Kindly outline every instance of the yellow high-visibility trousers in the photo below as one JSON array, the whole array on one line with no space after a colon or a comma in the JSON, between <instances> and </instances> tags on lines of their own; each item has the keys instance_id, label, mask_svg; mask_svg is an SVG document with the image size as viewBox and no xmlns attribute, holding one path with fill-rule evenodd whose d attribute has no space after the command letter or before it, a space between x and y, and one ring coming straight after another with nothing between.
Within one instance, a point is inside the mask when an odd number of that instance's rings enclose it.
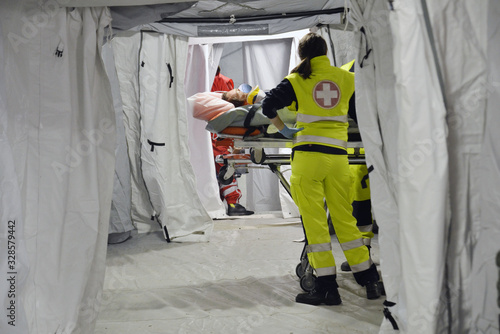
<instances>
[{"instance_id":1,"label":"yellow high-visibility trousers","mask_svg":"<svg viewBox=\"0 0 500 334\"><path fill-rule=\"evenodd\" d=\"M363 237L356 224L356 220L352 214L352 187L353 177L349 167L347 155L339 155L295 150L291 164L292 172L290 180L292 196L300 211L308 244L306 248L309 262L316 272L317 276L336 275L335 261L332 253L331 240L328 225L326 212L324 208L324 199L326 201L338 240L354 274L370 269L373 264L370 258L368 249L363 243Z\"/></svg>"}]
</instances>

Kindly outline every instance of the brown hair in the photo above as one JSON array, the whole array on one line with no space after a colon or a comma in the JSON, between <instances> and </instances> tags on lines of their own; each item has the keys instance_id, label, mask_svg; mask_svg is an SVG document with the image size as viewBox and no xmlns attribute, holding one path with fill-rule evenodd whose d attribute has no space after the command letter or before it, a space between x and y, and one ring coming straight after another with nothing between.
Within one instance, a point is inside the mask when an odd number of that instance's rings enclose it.
<instances>
[{"instance_id":1,"label":"brown hair","mask_svg":"<svg viewBox=\"0 0 500 334\"><path fill-rule=\"evenodd\" d=\"M234 97L230 99L228 99L227 94L227 92L223 92L221 98L226 101L232 103L235 107L239 107L244 105L245 103L245 101L243 101Z\"/></svg>"},{"instance_id":2,"label":"brown hair","mask_svg":"<svg viewBox=\"0 0 500 334\"><path fill-rule=\"evenodd\" d=\"M300 40L298 48L298 54L301 60L301 62L290 73L298 73L301 77L305 79L309 78L312 72L310 61L313 57L322 56L327 54L327 45L325 40L321 36L314 33L308 33Z\"/></svg>"}]
</instances>

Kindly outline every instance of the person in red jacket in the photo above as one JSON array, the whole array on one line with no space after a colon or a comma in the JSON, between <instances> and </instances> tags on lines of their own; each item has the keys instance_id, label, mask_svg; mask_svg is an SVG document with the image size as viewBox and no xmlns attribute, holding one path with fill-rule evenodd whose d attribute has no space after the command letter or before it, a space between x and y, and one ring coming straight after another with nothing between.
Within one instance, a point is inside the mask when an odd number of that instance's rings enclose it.
<instances>
[{"instance_id":1,"label":"person in red jacket","mask_svg":"<svg viewBox=\"0 0 500 334\"><path fill-rule=\"evenodd\" d=\"M227 214L230 216L235 216L252 215L254 212L247 209L238 202L242 196L242 193L238 186L237 179L233 176L232 182L227 185L219 184L220 193L221 199L226 201L227 205ZM214 92L226 92L234 89L234 84L233 80L225 76L220 73L220 67L218 67L211 91ZM217 155L230 154L229 148L226 146L217 145L217 135L212 133L212 144L214 159ZM217 175L224 164L215 163Z\"/></svg>"}]
</instances>

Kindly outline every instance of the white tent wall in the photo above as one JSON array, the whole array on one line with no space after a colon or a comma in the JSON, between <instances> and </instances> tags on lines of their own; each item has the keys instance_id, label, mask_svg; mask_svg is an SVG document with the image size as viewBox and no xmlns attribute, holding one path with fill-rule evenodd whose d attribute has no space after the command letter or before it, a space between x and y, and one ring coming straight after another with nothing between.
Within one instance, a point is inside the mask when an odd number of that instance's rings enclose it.
<instances>
[{"instance_id":1,"label":"white tent wall","mask_svg":"<svg viewBox=\"0 0 500 334\"><path fill-rule=\"evenodd\" d=\"M155 213L163 228L166 238L180 238L194 240L207 240L213 225L210 217L201 203L195 187L195 177L189 159L186 106L186 100L184 92L184 82L188 49L187 38L155 33L142 32L140 55L139 80L140 84L141 140L142 145L141 152L142 171Z\"/></svg>"},{"instance_id":2,"label":"white tent wall","mask_svg":"<svg viewBox=\"0 0 500 334\"><path fill-rule=\"evenodd\" d=\"M355 65L356 93L356 105L358 122L365 149L367 166L373 166L373 171L369 173L372 205L373 212L379 227L379 247L381 272L386 292L386 300L392 303L396 303L397 307L386 305L387 309L401 326L405 324L406 312L404 291L401 291L401 270L400 245L397 185L398 166L397 159L398 117L394 92L395 82L393 64L391 28L388 21L389 13L386 1L351 1L351 19L356 27L355 36L358 52ZM394 328L386 318L381 327L381 332L392 332Z\"/></svg>"},{"instance_id":3,"label":"white tent wall","mask_svg":"<svg viewBox=\"0 0 500 334\"><path fill-rule=\"evenodd\" d=\"M24 235L24 227L23 204L17 175L14 155L11 143L7 134L9 122L8 118L14 116L7 113L4 101L6 94L5 70L2 63L0 67L0 160L2 164L0 171L0 243L5 251L4 255L0 258L0 269L3 277L0 281L0 307L5 313L0 319L0 333L24 334L29 331L21 298L24 292L26 279L29 270ZM5 59L3 52L3 38L0 38L0 59ZM2 32L3 28L0 23L0 37L4 36Z\"/></svg>"},{"instance_id":4,"label":"white tent wall","mask_svg":"<svg viewBox=\"0 0 500 334\"><path fill-rule=\"evenodd\" d=\"M401 242L407 245L402 250L402 258L409 256L413 268L404 268L403 280L408 293L418 290L418 296L408 296L408 313L412 315L409 319L408 330L412 332L421 331L423 321L428 332L473 332L477 329L471 327L471 283L472 255L478 238L473 232L480 223L480 156L483 133L486 91L486 15L487 1L475 2L473 11L465 1L446 2L442 4L432 3L428 9L428 25L425 21L425 9L418 0L413 4L394 4L399 23L395 30L396 50L400 55L407 54L419 55L419 60L415 57L400 58L400 67L395 70L399 80L400 110L406 124L401 123L400 152L401 161L409 162L411 177L420 182L401 182L400 195L401 229L405 231ZM426 100L422 100L421 93L425 92ZM411 32L407 28L410 22Z\"/></svg>"},{"instance_id":5,"label":"white tent wall","mask_svg":"<svg viewBox=\"0 0 500 334\"><path fill-rule=\"evenodd\" d=\"M16 175L20 186L26 246L30 267L21 301L18 306L21 327L24 308L30 333L92 333L99 306L104 273L115 158L115 121L110 88L101 59L101 50L104 28L110 21L109 11L104 8L60 9L52 3L42 4L36 1L3 1L0 15L4 53L0 62L7 84L4 99L7 116L7 136L12 146ZM11 327L2 327L1 333L11 333Z\"/></svg>"},{"instance_id":6,"label":"white tent wall","mask_svg":"<svg viewBox=\"0 0 500 334\"><path fill-rule=\"evenodd\" d=\"M449 159L449 198L451 206L450 225L445 235L445 285L438 303L439 309L437 331L464 332L474 332L478 329L471 327L472 296L471 275L473 254L477 239L476 231L481 224L480 198L481 160L487 92L487 16L488 0L476 1L473 6L465 1L448 1L448 3L430 3L428 9L434 37L444 89L447 126L441 133L448 133L447 140ZM436 137L437 133L431 138L435 142L445 136Z\"/></svg>"},{"instance_id":7,"label":"white tent wall","mask_svg":"<svg viewBox=\"0 0 500 334\"><path fill-rule=\"evenodd\" d=\"M226 211L219 195L219 188L217 180L211 141L210 134L205 128L206 122L202 120L196 119L187 111L190 157L192 167L196 176L197 191L201 201L211 218L221 218L226 215ZM210 91L217 68L220 59L223 51L223 44L193 44L189 45L189 49L186 68L185 89L185 95L188 97L200 92Z\"/></svg>"},{"instance_id":8,"label":"white tent wall","mask_svg":"<svg viewBox=\"0 0 500 334\"><path fill-rule=\"evenodd\" d=\"M359 50L358 49L359 47L356 42L354 27L348 20L345 24L323 26L314 29L316 33L322 36L327 41L328 49L328 56L331 60L331 64L335 66L341 66L357 58Z\"/></svg>"},{"instance_id":9,"label":"white tent wall","mask_svg":"<svg viewBox=\"0 0 500 334\"><path fill-rule=\"evenodd\" d=\"M21 196L14 163L14 157L11 145L4 128L8 123L5 110L0 97L0 119L2 126L0 130L0 157L3 165L0 171L0 218L2 222L0 226L0 243L6 251L0 260L0 268L3 278L0 282L0 305L4 313L0 320L0 329L1 333L23 334L29 331L25 313L21 297L24 292L27 274L29 270L24 235L24 223Z\"/></svg>"},{"instance_id":10,"label":"white tent wall","mask_svg":"<svg viewBox=\"0 0 500 334\"><path fill-rule=\"evenodd\" d=\"M138 226L138 228L150 228L154 211L146 189L141 167L141 143L138 139L141 135L141 123L139 109L139 91L138 70L140 37L139 33L124 33L119 36L115 36L111 42L113 48L114 54L119 54L121 57L114 57L114 61L118 79L123 108L123 116L126 139L130 164L131 180L131 213L132 219Z\"/></svg>"},{"instance_id":11,"label":"white tent wall","mask_svg":"<svg viewBox=\"0 0 500 334\"><path fill-rule=\"evenodd\" d=\"M390 12L393 47L387 33L387 7L385 1L370 3L352 1L353 18L359 29L364 28L364 32L358 34L361 48L356 69L356 90L363 90L363 97L357 97L358 117L367 154L367 162L375 168L370 175L375 215L379 224L381 264L388 300L397 303L390 309L403 332L414 333L458 332L476 332L478 328L471 327L472 290L471 279L472 258L480 216L479 206L480 154L486 92L485 59L485 14L486 2L475 4L473 10L464 2L433 3L433 7L429 7L431 25L427 25L421 2L393 2L394 10ZM393 103L391 87L396 87L397 109L392 108ZM390 332L392 326L386 321L381 328L381 332ZM488 322L489 330L498 326ZM390 78L393 72L396 76L396 83ZM369 105L375 112L366 113ZM378 93L385 100L376 100ZM439 73L443 78L441 87ZM394 211L397 206L399 217ZM363 70L359 66L363 60Z\"/></svg>"},{"instance_id":12,"label":"white tent wall","mask_svg":"<svg viewBox=\"0 0 500 334\"><path fill-rule=\"evenodd\" d=\"M396 75L396 97L399 113L398 154L399 164L397 186L400 223L401 285L400 295L405 297L407 315L402 319L401 328L410 333L434 333L438 330L439 302L444 282L445 250L446 231L449 224L448 177L448 149L445 141L446 131L446 111L443 104L436 70L421 8L415 3L397 3L391 23L394 34L394 68Z\"/></svg>"},{"instance_id":13,"label":"white tent wall","mask_svg":"<svg viewBox=\"0 0 500 334\"><path fill-rule=\"evenodd\" d=\"M473 297L470 302L472 307L471 314L471 332L482 333L498 332L500 307L498 303L499 289L497 283L499 279L499 268L498 255L500 248L497 243L500 238L500 226L498 222L500 197L498 190L500 186L500 142L498 136L498 126L500 122L500 115L498 111L500 104L500 68L498 64L498 57L500 50L500 2L490 0L488 10L488 45L487 56L488 80L486 84L486 94L487 102L484 141L481 154L481 163L478 167L481 185L480 212L480 224L475 224L471 229L471 233L477 238L474 246L472 262L470 286L470 293Z\"/></svg>"},{"instance_id":14,"label":"white tent wall","mask_svg":"<svg viewBox=\"0 0 500 334\"><path fill-rule=\"evenodd\" d=\"M288 74L288 70L290 66L290 52L292 45L292 39L271 39L273 40L255 41L251 41L242 43L242 59L241 66L243 70L243 81L253 86L258 85L262 89L266 91L273 88ZM247 205L256 212L271 211L281 211L281 206L279 196L279 179L268 169L252 169L248 175L247 190ZM278 153L278 149L269 148L264 151L269 154Z\"/></svg>"},{"instance_id":15,"label":"white tent wall","mask_svg":"<svg viewBox=\"0 0 500 334\"><path fill-rule=\"evenodd\" d=\"M131 214L131 181L130 166L127 148L123 118L123 108L120 95L119 86L114 60L113 49L111 43L106 43L102 49L102 55L107 74L111 84L114 106L116 125L116 151L115 149L116 161L113 188L113 196L110 217L109 233L122 233L133 230L135 228L132 221Z\"/></svg>"}]
</instances>

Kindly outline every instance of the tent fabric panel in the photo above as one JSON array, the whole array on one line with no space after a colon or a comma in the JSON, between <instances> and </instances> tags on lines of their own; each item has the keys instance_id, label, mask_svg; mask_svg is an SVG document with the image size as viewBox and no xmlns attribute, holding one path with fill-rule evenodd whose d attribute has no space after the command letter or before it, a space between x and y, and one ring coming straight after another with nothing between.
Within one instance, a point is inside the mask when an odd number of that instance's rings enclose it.
<instances>
[{"instance_id":1,"label":"tent fabric panel","mask_svg":"<svg viewBox=\"0 0 500 334\"><path fill-rule=\"evenodd\" d=\"M428 7L438 57L440 61L439 67L442 73L447 111L447 141L449 156L451 224L447 241L446 284L443 299L439 304L441 314L449 314L449 320L441 320L440 327L451 332L471 332L472 289L470 288L473 250L477 242L477 236L470 232L476 230L480 224L480 169L481 159L480 155L484 129L485 102L488 94L486 56L486 42L484 38L487 34L486 23L487 1L477 1L471 11L466 1L448 1L440 4L429 2Z\"/></svg>"},{"instance_id":2,"label":"tent fabric panel","mask_svg":"<svg viewBox=\"0 0 500 334\"><path fill-rule=\"evenodd\" d=\"M471 299L472 308L471 313L471 332L481 333L498 332L499 328L498 316L499 312L498 297L498 287L497 283L499 279L498 256L500 249L497 245L500 238L500 227L498 223L500 196L498 192L500 185L500 160L499 162L500 152L498 133L498 124L500 124L500 114L497 109L500 104L500 68L498 64L498 54L500 54L500 2L490 1L487 13L487 55L488 78L486 86L487 90L487 104L486 108L484 142L481 154L481 162L477 168L481 179L480 218L480 225L475 225L470 232L476 237L473 253L470 285L471 295L475 297Z\"/></svg>"},{"instance_id":3,"label":"tent fabric panel","mask_svg":"<svg viewBox=\"0 0 500 334\"><path fill-rule=\"evenodd\" d=\"M358 55L358 49L356 45L355 33L351 24L342 26L328 25L320 28L315 31L324 38L328 46L328 56L332 61L332 65L339 67L355 59Z\"/></svg>"},{"instance_id":4,"label":"tent fabric panel","mask_svg":"<svg viewBox=\"0 0 500 334\"><path fill-rule=\"evenodd\" d=\"M211 137L209 132L205 130L206 122L193 117L190 111L187 110L187 114L189 141L190 161L196 178L197 192L204 207L212 218L220 218L225 217L226 211L223 203L219 195L219 187L216 175ZM186 69L185 82L185 96L189 97L199 92L207 92L211 90L213 81L223 50L223 44L193 44L189 46Z\"/></svg>"},{"instance_id":5,"label":"tent fabric panel","mask_svg":"<svg viewBox=\"0 0 500 334\"><path fill-rule=\"evenodd\" d=\"M398 136L398 109L396 108L395 83L393 64L391 27L388 22L389 13L384 1L367 2L361 1L351 1L352 14L351 18L356 28L355 34L356 46L358 53L355 66L356 104L358 123L364 145L367 166L373 166L373 171L369 173L372 206L375 220L379 226L381 273L388 301L396 303L394 307L387 307L398 324L399 328L403 328L406 317L406 304L405 295L401 288L402 274L401 270L402 260L400 256L400 220L398 212L398 200L397 186L398 164L397 144ZM385 318L381 328L381 333L393 333L393 327Z\"/></svg>"},{"instance_id":6,"label":"tent fabric panel","mask_svg":"<svg viewBox=\"0 0 500 334\"><path fill-rule=\"evenodd\" d=\"M18 179L13 149L8 133L7 127L13 123L9 121L9 117L4 102L6 95L6 88L4 63L0 62L0 160L2 164L0 171L0 242L5 252L0 259L0 269L5 278L0 281L0 306L5 313L0 319L0 333L24 334L29 331L26 314L22 306L22 298L29 269L28 256L25 245L23 205L20 186ZM0 60L7 59L3 52L3 30L0 24ZM0 22L4 19L0 14Z\"/></svg>"},{"instance_id":7,"label":"tent fabric panel","mask_svg":"<svg viewBox=\"0 0 500 334\"><path fill-rule=\"evenodd\" d=\"M54 21L40 32L41 46L39 115L34 115L39 121L37 152L39 170L36 176L40 178L37 191L39 199L36 218L27 210L27 220L37 220L35 286L33 293L37 300L47 303L47 307L37 307L35 324L39 332L78 331L91 333L95 324L105 268L104 256L106 252L115 158L115 122L111 92L100 54L104 28L110 21L109 10L101 8L75 10L61 10ZM63 41L67 57L54 57L54 47L59 45L59 38ZM54 173L54 161L69 167L68 173ZM75 160L68 161L68 154ZM26 296L32 296L28 291Z\"/></svg>"},{"instance_id":8,"label":"tent fabric panel","mask_svg":"<svg viewBox=\"0 0 500 334\"><path fill-rule=\"evenodd\" d=\"M35 2L25 2L2 9L2 22L9 22L9 32L26 39L17 45L9 43L6 52L6 76L16 78L7 88L7 112L11 115L8 126L19 131L13 138L16 170L24 172L19 176L22 187L21 197L24 204L26 246L31 266L21 306L25 309L30 332L46 332L57 333L77 331L91 333L95 324L104 274L107 235L111 202L114 156L114 119L110 89L101 59L100 48L103 38L104 26L110 22L109 12L105 8L73 9L46 8ZM32 18L41 18L50 13L51 17L45 24L37 26L32 36L27 36L21 19L29 12Z\"/></svg>"},{"instance_id":9,"label":"tent fabric panel","mask_svg":"<svg viewBox=\"0 0 500 334\"><path fill-rule=\"evenodd\" d=\"M446 112L427 30L419 1L394 3L394 18L391 22L394 39L396 86L396 97L399 114L398 152L399 159L398 192L403 288L405 293L408 318L405 329L409 332L436 332L442 319L447 319L446 314L440 314L440 300L443 296L445 253L450 218L449 197L448 148L446 144L447 127Z\"/></svg>"},{"instance_id":10,"label":"tent fabric panel","mask_svg":"<svg viewBox=\"0 0 500 334\"><path fill-rule=\"evenodd\" d=\"M123 106L121 100L119 84L114 63L114 58L112 45L108 42L103 47L103 59L111 86L114 104L116 127L116 147L115 151L116 159L113 188L113 196L110 219L109 233L121 233L133 230L135 228L132 221L131 214L131 184L130 165L128 156L125 129L123 122Z\"/></svg>"},{"instance_id":11,"label":"tent fabric panel","mask_svg":"<svg viewBox=\"0 0 500 334\"><path fill-rule=\"evenodd\" d=\"M240 67L242 71L243 82L254 86L258 85L263 90L270 90L280 83L288 73L291 62L295 61L295 58L291 59L291 55L297 50L291 50L293 44L292 39L288 38L284 40L245 41L242 43ZM269 169L251 169L246 177L247 181L247 195L246 202L248 207L257 212L276 211L280 211L281 209L279 190L280 185L279 180ZM266 154L274 154L280 151L276 148L265 148Z\"/></svg>"},{"instance_id":12,"label":"tent fabric panel","mask_svg":"<svg viewBox=\"0 0 500 334\"><path fill-rule=\"evenodd\" d=\"M139 74L141 107L141 155L142 169L146 186L158 219L167 228L170 239L181 237L192 240L207 241L214 224L202 204L196 191L195 177L189 161L186 110L186 99L184 93L184 81L188 44L186 38L162 34L143 32L143 37L140 54L140 70Z\"/></svg>"},{"instance_id":13,"label":"tent fabric panel","mask_svg":"<svg viewBox=\"0 0 500 334\"><path fill-rule=\"evenodd\" d=\"M119 36L115 36L111 42L115 56L114 58L120 89L120 93L123 106L123 119L130 166L131 178L131 210L132 220L143 227L151 228L151 218L154 213L145 185L141 167L141 155L140 151L141 147L140 139L141 131L141 125L139 109L139 98L138 94L139 90L138 72L139 60L138 56L141 36L140 33L124 33Z\"/></svg>"},{"instance_id":14,"label":"tent fabric panel","mask_svg":"<svg viewBox=\"0 0 500 334\"><path fill-rule=\"evenodd\" d=\"M2 223L0 227L0 243L3 247L5 252L0 261L0 269L5 277L0 282L0 304L5 315L0 320L0 333L24 334L29 331L21 296L24 292L29 266L25 247L24 230L24 223L21 196L16 174L12 148L3 128L0 131L0 154L2 165L0 172L0 203L1 207L0 216ZM5 110L0 104L0 118L4 125L8 124L5 119Z\"/></svg>"}]
</instances>

